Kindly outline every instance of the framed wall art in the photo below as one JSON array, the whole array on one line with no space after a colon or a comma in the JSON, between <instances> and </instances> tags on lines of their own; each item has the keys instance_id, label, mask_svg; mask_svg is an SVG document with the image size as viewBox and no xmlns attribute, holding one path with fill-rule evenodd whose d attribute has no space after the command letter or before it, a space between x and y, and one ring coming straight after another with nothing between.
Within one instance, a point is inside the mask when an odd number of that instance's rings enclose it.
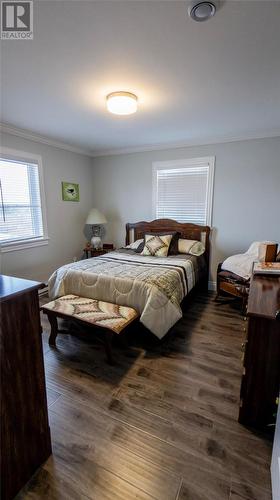
<instances>
[{"instance_id":1,"label":"framed wall art","mask_svg":"<svg viewBox=\"0 0 280 500\"><path fill-rule=\"evenodd\" d=\"M72 201L79 202L79 184L67 182L62 182L62 197L63 201Z\"/></svg>"}]
</instances>

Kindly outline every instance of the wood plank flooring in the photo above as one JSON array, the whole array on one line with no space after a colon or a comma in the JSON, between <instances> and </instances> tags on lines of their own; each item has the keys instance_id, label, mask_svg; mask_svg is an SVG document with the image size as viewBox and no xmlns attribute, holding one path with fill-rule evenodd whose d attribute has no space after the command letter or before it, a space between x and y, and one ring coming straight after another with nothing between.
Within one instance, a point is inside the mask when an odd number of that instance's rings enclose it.
<instances>
[{"instance_id":1,"label":"wood plank flooring","mask_svg":"<svg viewBox=\"0 0 280 500\"><path fill-rule=\"evenodd\" d=\"M132 326L128 334L129 348L115 346L117 365L112 367L106 363L103 347L86 332L82 335L58 335L57 349L50 349L47 342L49 326L46 320L42 319L45 363L53 454L18 496L19 499L106 500L153 499L164 500L271 500L270 477L271 442L238 424L237 420L242 361L243 319L238 309L231 304L217 305L213 300L213 295L201 293L188 303L183 318L162 343L158 342L142 328Z\"/></svg>"}]
</instances>

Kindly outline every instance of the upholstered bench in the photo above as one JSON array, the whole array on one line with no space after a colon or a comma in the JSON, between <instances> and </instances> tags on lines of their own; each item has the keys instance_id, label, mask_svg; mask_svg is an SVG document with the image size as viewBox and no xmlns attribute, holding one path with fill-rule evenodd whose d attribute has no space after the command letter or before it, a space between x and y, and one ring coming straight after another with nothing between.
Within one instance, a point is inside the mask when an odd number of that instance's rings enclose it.
<instances>
[{"instance_id":1,"label":"upholstered bench","mask_svg":"<svg viewBox=\"0 0 280 500\"><path fill-rule=\"evenodd\" d=\"M103 329L103 335L108 362L113 365L112 344L112 339L114 334L119 334L133 321L138 317L138 313L133 308L114 304L93 299L72 295L65 295L54 300L42 306L42 310L48 317L51 327L51 332L49 338L49 344L55 347L57 334L59 333L58 329L57 318L70 319L80 324L87 324L87 326L98 327Z\"/></svg>"}]
</instances>

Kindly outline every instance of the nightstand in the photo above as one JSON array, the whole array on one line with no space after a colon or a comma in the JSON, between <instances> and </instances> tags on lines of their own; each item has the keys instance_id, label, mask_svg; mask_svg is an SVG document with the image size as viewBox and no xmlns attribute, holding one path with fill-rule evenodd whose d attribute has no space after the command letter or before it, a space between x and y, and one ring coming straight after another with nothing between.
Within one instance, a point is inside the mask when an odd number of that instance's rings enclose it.
<instances>
[{"instance_id":1,"label":"nightstand","mask_svg":"<svg viewBox=\"0 0 280 500\"><path fill-rule=\"evenodd\" d=\"M83 251L84 251L86 258L92 257L96 257L101 256L114 250L114 248L113 244L104 244L102 249L97 250L92 247L85 247Z\"/></svg>"}]
</instances>

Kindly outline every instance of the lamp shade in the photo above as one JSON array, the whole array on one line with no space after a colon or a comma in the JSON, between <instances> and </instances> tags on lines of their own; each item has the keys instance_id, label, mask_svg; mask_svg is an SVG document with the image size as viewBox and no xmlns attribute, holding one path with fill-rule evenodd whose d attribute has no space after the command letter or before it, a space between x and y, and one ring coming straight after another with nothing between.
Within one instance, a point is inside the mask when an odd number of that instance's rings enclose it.
<instances>
[{"instance_id":1,"label":"lamp shade","mask_svg":"<svg viewBox=\"0 0 280 500\"><path fill-rule=\"evenodd\" d=\"M100 225L108 223L105 217L98 209L94 208L92 208L89 213L87 217L86 222L85 224L92 225Z\"/></svg>"}]
</instances>

